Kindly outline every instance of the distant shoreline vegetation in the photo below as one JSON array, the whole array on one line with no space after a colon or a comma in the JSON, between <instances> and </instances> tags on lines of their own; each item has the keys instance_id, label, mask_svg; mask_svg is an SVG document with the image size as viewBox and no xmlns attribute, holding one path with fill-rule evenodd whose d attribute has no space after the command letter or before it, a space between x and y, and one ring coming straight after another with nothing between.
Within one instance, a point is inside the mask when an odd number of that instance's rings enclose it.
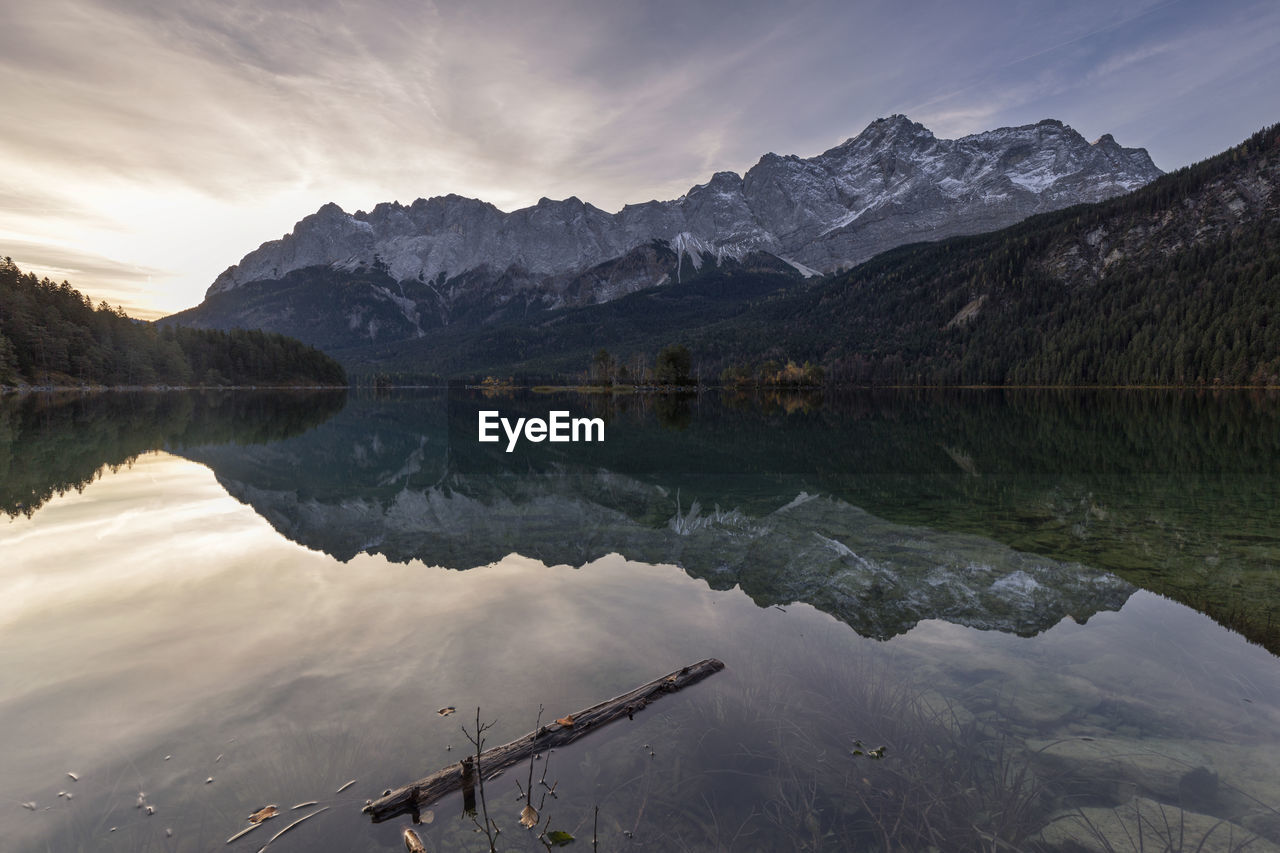
<instances>
[{"instance_id":1,"label":"distant shoreline vegetation","mask_svg":"<svg viewBox=\"0 0 1280 853\"><path fill-rule=\"evenodd\" d=\"M352 386L339 384L302 384L295 382L272 384L201 384L173 385L161 383L145 385L70 384L32 384L23 382L18 384L0 384L0 396L11 394L42 394L60 396L95 393L142 394L157 394L171 392L230 391L300 391L345 390Z\"/></svg>"},{"instance_id":2,"label":"distant shoreline vegetation","mask_svg":"<svg viewBox=\"0 0 1280 853\"><path fill-rule=\"evenodd\" d=\"M641 354L623 361L602 348L594 355L587 370L575 374L523 375L472 377L458 381L439 377L380 374L356 377L355 386L371 385L377 391L409 388L458 386L494 397L516 392L551 393L570 392L595 395L696 393L701 391L750 392L810 392L883 389L890 390L1033 390L1226 391L1233 390L1280 391L1280 383L1273 380L1254 383L1095 383L1021 383L861 382L831 378L822 367L809 362L766 360L758 364L738 363L722 369L713 381L705 381L693 372L693 356L684 345L668 345L660 351L655 365L649 365Z\"/></svg>"},{"instance_id":3,"label":"distant shoreline vegetation","mask_svg":"<svg viewBox=\"0 0 1280 853\"><path fill-rule=\"evenodd\" d=\"M59 284L21 271L9 256L0 261L0 389L13 391L133 389L345 387L348 383L344 367L320 350L281 334L251 330L219 331L157 325L129 318L122 309L102 302L97 306L65 281Z\"/></svg>"}]
</instances>

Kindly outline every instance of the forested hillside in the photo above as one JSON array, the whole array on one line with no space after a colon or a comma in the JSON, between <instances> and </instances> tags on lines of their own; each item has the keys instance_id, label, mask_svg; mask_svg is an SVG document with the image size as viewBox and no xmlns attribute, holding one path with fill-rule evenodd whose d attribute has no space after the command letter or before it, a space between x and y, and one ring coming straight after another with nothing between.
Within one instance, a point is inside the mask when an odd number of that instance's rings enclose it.
<instances>
[{"instance_id":1,"label":"forested hillside","mask_svg":"<svg viewBox=\"0 0 1280 853\"><path fill-rule=\"evenodd\" d=\"M65 281L60 284L22 272L10 258L0 259L0 385L78 386L222 385L346 385L345 370L321 351L279 334L238 330L228 332L174 328L162 328L132 319L104 302L97 306Z\"/></svg>"},{"instance_id":2,"label":"forested hillside","mask_svg":"<svg viewBox=\"0 0 1280 853\"><path fill-rule=\"evenodd\" d=\"M681 283L646 289L603 304L540 314L490 326L441 328L422 338L334 352L355 373L386 372L392 374L450 376L477 374L565 377L589 370L602 348L639 378L642 366L653 366L656 356L679 331L710 325L739 314L755 301L804 285L797 275L766 266L716 265L708 258L701 270ZM702 356L714 350L713 341L704 348Z\"/></svg>"}]
</instances>

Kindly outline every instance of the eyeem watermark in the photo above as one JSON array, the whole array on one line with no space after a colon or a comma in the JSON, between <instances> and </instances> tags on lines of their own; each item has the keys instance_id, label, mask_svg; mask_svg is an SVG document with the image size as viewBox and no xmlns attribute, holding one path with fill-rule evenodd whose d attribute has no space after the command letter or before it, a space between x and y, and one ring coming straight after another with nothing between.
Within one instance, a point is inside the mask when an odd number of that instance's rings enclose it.
<instances>
[{"instance_id":1,"label":"eyeem watermark","mask_svg":"<svg viewBox=\"0 0 1280 853\"><path fill-rule=\"evenodd\" d=\"M528 442L538 443L543 441L558 442L604 442L604 421L600 418L571 417L567 410L549 411L547 419L537 418L517 418L514 423L500 415L497 410L481 410L478 414L478 441L482 443L496 443L502 440L499 430L505 434L507 441L506 452L511 453L522 436Z\"/></svg>"}]
</instances>

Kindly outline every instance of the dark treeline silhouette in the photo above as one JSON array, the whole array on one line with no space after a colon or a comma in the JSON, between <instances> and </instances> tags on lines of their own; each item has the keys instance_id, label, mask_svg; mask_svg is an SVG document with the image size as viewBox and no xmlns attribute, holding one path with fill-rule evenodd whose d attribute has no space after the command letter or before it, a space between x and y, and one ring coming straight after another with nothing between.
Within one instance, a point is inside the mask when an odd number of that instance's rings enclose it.
<instances>
[{"instance_id":1,"label":"dark treeline silhouette","mask_svg":"<svg viewBox=\"0 0 1280 853\"><path fill-rule=\"evenodd\" d=\"M320 351L279 334L239 330L226 332L169 327L161 328L129 318L122 310L103 303L96 305L65 281L60 284L21 271L11 258L0 259L0 385L186 386L265 385L345 386L344 368Z\"/></svg>"},{"instance_id":2,"label":"dark treeline silhouette","mask_svg":"<svg viewBox=\"0 0 1280 853\"><path fill-rule=\"evenodd\" d=\"M158 449L180 449L217 444L262 444L303 433L341 410L346 400L345 390L302 392L218 392L22 395L0 399L0 513L29 516L51 498L71 490L80 491L108 469L130 464L139 454Z\"/></svg>"}]
</instances>

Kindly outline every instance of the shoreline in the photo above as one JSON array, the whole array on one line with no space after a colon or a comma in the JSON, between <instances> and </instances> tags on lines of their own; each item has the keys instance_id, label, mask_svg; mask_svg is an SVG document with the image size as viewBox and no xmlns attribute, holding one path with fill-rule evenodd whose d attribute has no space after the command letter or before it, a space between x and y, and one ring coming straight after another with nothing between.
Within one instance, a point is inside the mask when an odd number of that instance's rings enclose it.
<instances>
[{"instance_id":1,"label":"shoreline","mask_svg":"<svg viewBox=\"0 0 1280 853\"><path fill-rule=\"evenodd\" d=\"M1245 391L1280 392L1280 385L927 385L886 384L882 385L700 385L680 386L630 385L600 386L573 384L555 385L539 384L494 386L464 385L465 390L504 393L526 391L539 394L566 393L597 395L695 394L708 391L735 392L779 392L812 393L858 391L1166 391L1194 392ZM357 391L448 390L449 384L432 385L412 384L384 386L379 389L361 384L333 385L121 385L113 386L91 385L21 385L0 387L0 396L37 394L150 393L201 391Z\"/></svg>"}]
</instances>

